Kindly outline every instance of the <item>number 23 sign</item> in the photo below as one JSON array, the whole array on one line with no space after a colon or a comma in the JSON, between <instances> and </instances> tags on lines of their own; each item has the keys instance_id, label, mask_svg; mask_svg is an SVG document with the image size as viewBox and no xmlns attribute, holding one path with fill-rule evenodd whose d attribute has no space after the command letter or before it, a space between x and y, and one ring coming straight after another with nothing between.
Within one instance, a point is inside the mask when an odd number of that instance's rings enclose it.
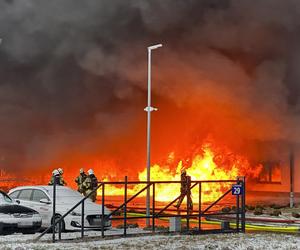
<instances>
[{"instance_id":1,"label":"number 23 sign","mask_svg":"<svg viewBox=\"0 0 300 250\"><path fill-rule=\"evenodd\" d=\"M232 195L241 195L243 191L243 189L242 185L232 185Z\"/></svg>"}]
</instances>

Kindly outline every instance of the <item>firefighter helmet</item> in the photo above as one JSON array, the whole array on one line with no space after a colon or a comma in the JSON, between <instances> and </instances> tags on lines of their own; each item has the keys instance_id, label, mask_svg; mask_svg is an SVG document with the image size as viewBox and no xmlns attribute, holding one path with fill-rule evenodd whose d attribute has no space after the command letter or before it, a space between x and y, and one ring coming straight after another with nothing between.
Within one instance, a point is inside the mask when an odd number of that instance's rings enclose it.
<instances>
[{"instance_id":1,"label":"firefighter helmet","mask_svg":"<svg viewBox=\"0 0 300 250\"><path fill-rule=\"evenodd\" d=\"M181 174L186 174L186 169L182 169L181 172Z\"/></svg>"},{"instance_id":2,"label":"firefighter helmet","mask_svg":"<svg viewBox=\"0 0 300 250\"><path fill-rule=\"evenodd\" d=\"M84 169L82 167L80 170L80 174L83 174L84 173Z\"/></svg>"},{"instance_id":3,"label":"firefighter helmet","mask_svg":"<svg viewBox=\"0 0 300 250\"><path fill-rule=\"evenodd\" d=\"M94 173L93 169L89 169L88 172L89 175L95 174Z\"/></svg>"},{"instance_id":4,"label":"firefighter helmet","mask_svg":"<svg viewBox=\"0 0 300 250\"><path fill-rule=\"evenodd\" d=\"M63 169L62 168L58 168L58 170L59 174L63 174Z\"/></svg>"},{"instance_id":5,"label":"firefighter helmet","mask_svg":"<svg viewBox=\"0 0 300 250\"><path fill-rule=\"evenodd\" d=\"M54 169L52 173L53 176L55 176L59 175L59 171L56 169Z\"/></svg>"}]
</instances>

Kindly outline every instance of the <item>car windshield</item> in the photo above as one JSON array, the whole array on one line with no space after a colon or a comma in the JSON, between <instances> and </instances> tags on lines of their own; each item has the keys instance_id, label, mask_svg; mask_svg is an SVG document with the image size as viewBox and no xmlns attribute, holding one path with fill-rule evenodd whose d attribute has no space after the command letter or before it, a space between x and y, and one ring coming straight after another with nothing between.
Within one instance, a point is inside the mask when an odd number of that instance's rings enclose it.
<instances>
[{"instance_id":1,"label":"car windshield","mask_svg":"<svg viewBox=\"0 0 300 250\"><path fill-rule=\"evenodd\" d=\"M0 193L0 202L3 203L13 203L12 199L6 194L1 192Z\"/></svg>"}]
</instances>

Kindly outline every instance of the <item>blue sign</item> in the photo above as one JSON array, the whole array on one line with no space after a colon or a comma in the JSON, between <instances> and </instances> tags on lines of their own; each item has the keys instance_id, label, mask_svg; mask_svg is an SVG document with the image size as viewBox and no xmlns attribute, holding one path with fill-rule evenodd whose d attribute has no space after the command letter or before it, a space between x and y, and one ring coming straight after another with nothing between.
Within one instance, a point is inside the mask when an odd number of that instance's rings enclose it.
<instances>
[{"instance_id":1,"label":"blue sign","mask_svg":"<svg viewBox=\"0 0 300 250\"><path fill-rule=\"evenodd\" d=\"M243 189L242 185L241 185L235 184L237 185L232 185L232 195L241 195L243 193Z\"/></svg>"}]
</instances>

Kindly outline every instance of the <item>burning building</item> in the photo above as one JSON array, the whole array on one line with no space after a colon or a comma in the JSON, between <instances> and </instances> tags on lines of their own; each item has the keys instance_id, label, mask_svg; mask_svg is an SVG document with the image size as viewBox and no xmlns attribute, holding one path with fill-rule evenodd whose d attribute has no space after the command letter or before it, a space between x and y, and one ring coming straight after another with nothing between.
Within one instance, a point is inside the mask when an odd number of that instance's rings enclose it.
<instances>
[{"instance_id":1,"label":"burning building","mask_svg":"<svg viewBox=\"0 0 300 250\"><path fill-rule=\"evenodd\" d=\"M63 166L68 184L72 183L80 167L93 168L100 179L120 179L127 175L134 179L143 178L145 162L145 116L144 111L146 96L146 46L160 41L165 45L153 59L153 103L160 109L153 117L153 170L169 178L177 178L180 167L185 167L197 178L225 178L243 174L250 176L248 190L256 191L290 192L290 169L294 169L294 192L300 192L299 179L300 153L297 147L300 141L299 124L300 77L298 68L300 59L299 13L300 5L294 1L267 0L258 2L231 0L148 1L118 0L107 2L100 1L56 0L45 2L11 0L0 2L0 35L3 40L0 46L0 168L11 174L36 179L35 175L49 177L53 168ZM294 153L294 160L290 160L291 147Z\"/></svg>"}]
</instances>

